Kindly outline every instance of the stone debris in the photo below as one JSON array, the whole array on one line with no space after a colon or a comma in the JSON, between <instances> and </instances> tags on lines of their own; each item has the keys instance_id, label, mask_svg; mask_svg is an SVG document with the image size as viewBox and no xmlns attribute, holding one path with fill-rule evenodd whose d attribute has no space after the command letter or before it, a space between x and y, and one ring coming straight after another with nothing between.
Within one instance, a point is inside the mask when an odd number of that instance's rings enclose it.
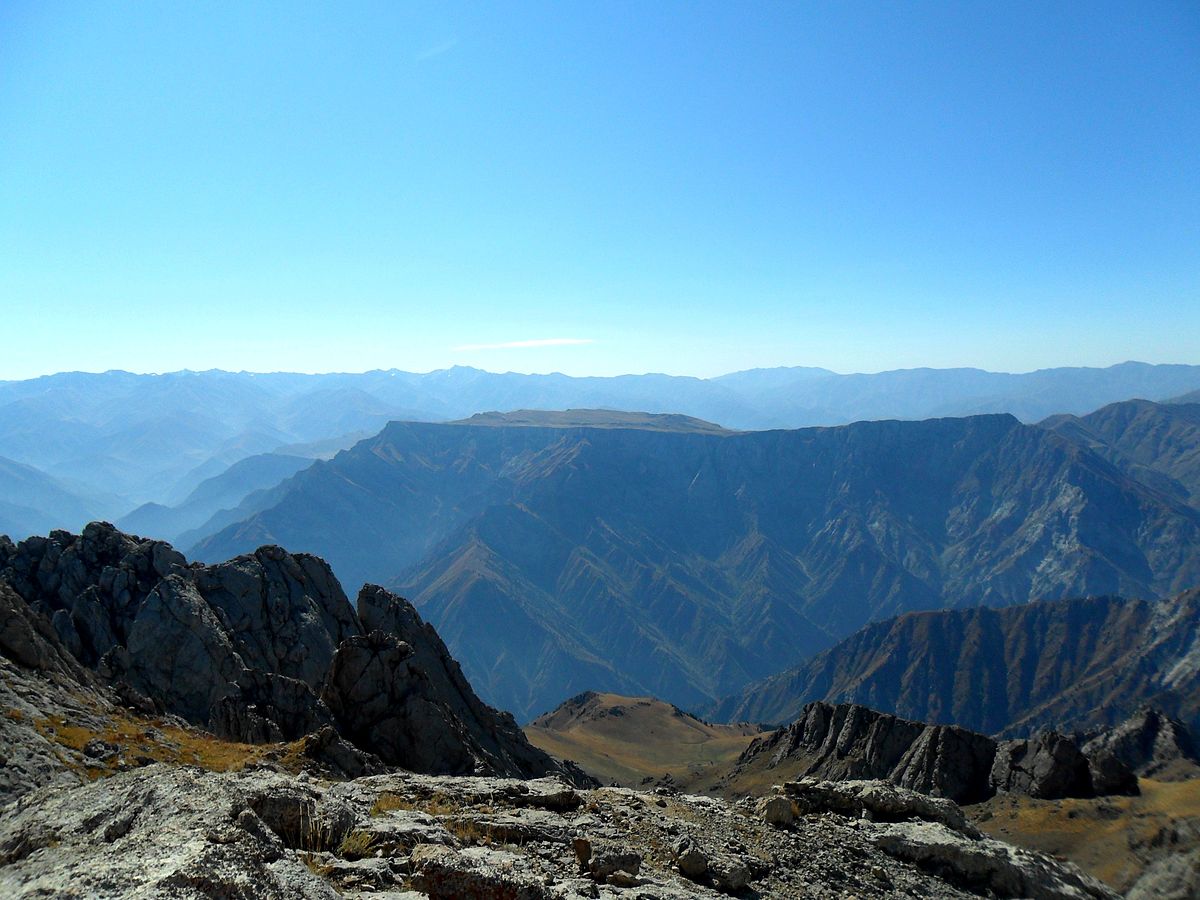
<instances>
[{"instance_id":1,"label":"stone debris","mask_svg":"<svg viewBox=\"0 0 1200 900\"><path fill-rule=\"evenodd\" d=\"M788 827L768 823L755 804L681 795L658 807L655 794L607 788L580 790L559 778L521 780L398 773L334 782L259 769L219 774L188 766L158 764L85 784L42 786L0 809L0 896L19 898L42 896L192 898L213 897L384 897L674 900L723 897L970 897L983 890L997 897L1112 898L1105 888L1067 864L973 835L949 801L935 801L887 783L858 782L849 793L822 781L787 786L776 796L798 806Z\"/></svg>"}]
</instances>

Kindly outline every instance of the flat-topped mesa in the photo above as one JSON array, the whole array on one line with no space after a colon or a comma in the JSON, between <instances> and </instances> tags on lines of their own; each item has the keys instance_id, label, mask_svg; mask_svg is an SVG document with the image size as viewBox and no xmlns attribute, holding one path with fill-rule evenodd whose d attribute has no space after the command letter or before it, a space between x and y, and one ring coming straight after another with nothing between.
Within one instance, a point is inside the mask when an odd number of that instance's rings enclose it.
<instances>
[{"instance_id":1,"label":"flat-topped mesa","mask_svg":"<svg viewBox=\"0 0 1200 900\"><path fill-rule=\"evenodd\" d=\"M754 741L739 757L730 782L736 787L738 776L757 769L784 769L792 776L816 776L828 779L881 779L919 792L968 804L983 801L999 792L1019 793L1045 799L1137 792L1136 777L1113 755L1099 752L1089 759L1072 740L1054 732L1043 732L1030 739L1002 741L955 726L929 724L906 720L856 704L808 703L799 719L787 727Z\"/></svg>"},{"instance_id":2,"label":"flat-topped mesa","mask_svg":"<svg viewBox=\"0 0 1200 900\"><path fill-rule=\"evenodd\" d=\"M91 523L79 536L60 531L16 543L0 540L0 576L25 602L22 624L2 651L18 665L36 668L27 657L50 644L32 640L39 633L56 637L56 670L66 670L77 659L127 702L145 712L171 713L226 738L251 742L293 740L329 727L384 764L429 773L534 776L557 772L580 777L528 743L510 715L489 708L478 699L439 637L407 601L376 586L363 587L356 612L324 560L270 546L216 565L191 564L168 544L127 535L106 523Z\"/></svg>"}]
</instances>

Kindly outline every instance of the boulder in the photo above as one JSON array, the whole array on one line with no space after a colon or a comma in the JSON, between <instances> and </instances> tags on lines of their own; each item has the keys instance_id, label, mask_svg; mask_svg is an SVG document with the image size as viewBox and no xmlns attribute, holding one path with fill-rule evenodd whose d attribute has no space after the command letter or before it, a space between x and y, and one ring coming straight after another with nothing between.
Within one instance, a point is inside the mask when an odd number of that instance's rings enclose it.
<instances>
[{"instance_id":1,"label":"boulder","mask_svg":"<svg viewBox=\"0 0 1200 900\"><path fill-rule=\"evenodd\" d=\"M769 824L779 828L787 828L794 823L795 817L791 800L783 796L771 796L760 799L756 805L759 815Z\"/></svg>"},{"instance_id":2,"label":"boulder","mask_svg":"<svg viewBox=\"0 0 1200 900\"><path fill-rule=\"evenodd\" d=\"M967 820L960 807L948 799L933 797L877 780L826 781L813 778L803 778L781 785L780 789L795 802L802 812L834 812L854 818L865 818L871 821L899 821L913 818L937 823L971 837L978 837L979 833Z\"/></svg>"},{"instance_id":3,"label":"boulder","mask_svg":"<svg viewBox=\"0 0 1200 900\"><path fill-rule=\"evenodd\" d=\"M890 856L939 873L950 882L970 891L1008 898L1030 898L1034 900L1116 900L1117 895L1101 883L1069 865L1053 864L1044 857L991 839L969 837L940 823L924 821L889 824L878 831L874 845Z\"/></svg>"},{"instance_id":4,"label":"boulder","mask_svg":"<svg viewBox=\"0 0 1200 900\"><path fill-rule=\"evenodd\" d=\"M1002 742L997 749L990 777L996 791L1024 794L1041 799L1054 799L1092 796L1094 792L1088 760L1073 741L1055 732L1042 732L1030 740L1015 740Z\"/></svg>"}]
</instances>

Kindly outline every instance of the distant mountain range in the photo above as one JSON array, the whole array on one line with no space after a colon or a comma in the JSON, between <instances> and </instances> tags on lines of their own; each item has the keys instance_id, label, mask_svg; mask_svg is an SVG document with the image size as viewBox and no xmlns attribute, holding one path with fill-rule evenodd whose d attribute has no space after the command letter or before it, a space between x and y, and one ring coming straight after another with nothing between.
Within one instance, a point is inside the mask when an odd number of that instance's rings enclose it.
<instances>
[{"instance_id":1,"label":"distant mountain range","mask_svg":"<svg viewBox=\"0 0 1200 900\"><path fill-rule=\"evenodd\" d=\"M188 496L202 481L255 454L320 456L294 446L334 440L345 446L395 420L448 421L491 410L597 408L684 414L736 429L791 428L885 418L913 419L1006 412L1028 422L1061 413L1082 415L1110 402L1136 397L1158 401L1200 390L1200 367L1126 363L1105 369L1067 368L1012 375L969 369L917 369L851 376L805 367L751 370L709 379L659 375L582 378L554 375L495 374L462 367L422 374L391 370L352 374L307 375L286 373L179 372L160 375L65 373L22 381L0 382L0 456L38 470L71 494L71 503L57 506L52 521L78 528L91 515L117 521L144 504L189 509L169 514L152 507L130 521L147 526L187 531L200 515ZM4 528L17 534L44 530L46 522L0 489ZM89 513L67 516L72 504Z\"/></svg>"},{"instance_id":2,"label":"distant mountain range","mask_svg":"<svg viewBox=\"0 0 1200 900\"><path fill-rule=\"evenodd\" d=\"M1048 726L1067 731L1114 725L1147 704L1182 718L1193 730L1200 726L1200 588L1157 601L1104 596L1035 603L1001 609L979 608L912 613L867 626L798 667L753 685L709 711L717 720L783 722L794 720L810 700L857 703L901 716L960 726L988 733L1023 735Z\"/></svg>"},{"instance_id":3,"label":"distant mountain range","mask_svg":"<svg viewBox=\"0 0 1200 900\"><path fill-rule=\"evenodd\" d=\"M214 561L272 542L320 553L346 581L383 581L410 597L439 629L484 697L526 719L585 689L652 695L697 709L825 649L870 622L913 610L1013 605L1036 599L1108 593L1156 599L1200 583L1200 513L1174 492L1143 480L1072 437L1002 415L766 432L726 433L688 420L617 417L610 427L598 427L597 414L574 412L575 425L555 414L540 428L531 413L456 424L392 423L377 436L295 475L271 492L273 504L199 542L189 553ZM1154 428L1152 408L1129 420ZM1167 422L1176 412L1152 405Z\"/></svg>"}]
</instances>

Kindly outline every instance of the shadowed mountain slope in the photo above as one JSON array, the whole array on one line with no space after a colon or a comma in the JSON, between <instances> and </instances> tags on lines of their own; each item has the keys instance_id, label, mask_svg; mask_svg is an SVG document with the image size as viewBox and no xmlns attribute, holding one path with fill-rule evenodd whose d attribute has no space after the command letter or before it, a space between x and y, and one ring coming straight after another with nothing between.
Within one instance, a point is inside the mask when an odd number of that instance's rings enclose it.
<instances>
[{"instance_id":1,"label":"shadowed mountain slope","mask_svg":"<svg viewBox=\"0 0 1200 900\"><path fill-rule=\"evenodd\" d=\"M55 528L81 528L93 515L98 503L82 496L55 478L34 467L0 457L0 533L21 537Z\"/></svg>"},{"instance_id":2,"label":"shadowed mountain slope","mask_svg":"<svg viewBox=\"0 0 1200 900\"><path fill-rule=\"evenodd\" d=\"M1063 415L1053 417L1040 424L1085 445L1132 476L1194 506L1200 506L1200 402L1155 404L1141 399L1111 404L1083 417Z\"/></svg>"},{"instance_id":3,"label":"shadowed mountain slope","mask_svg":"<svg viewBox=\"0 0 1200 900\"><path fill-rule=\"evenodd\" d=\"M867 422L836 428L725 434L622 428L391 424L380 435L290 478L273 505L201 542L191 552L203 559L224 558L271 542L319 553L347 580L391 581L435 623L483 695L526 718L588 688L657 696L693 709L808 657L867 623L913 609L1017 604L1036 598L1101 593L1165 596L1200 582L1200 513L1127 476L1093 452L1052 432L1001 415L916 422Z\"/></svg>"},{"instance_id":4,"label":"shadowed mountain slope","mask_svg":"<svg viewBox=\"0 0 1200 900\"><path fill-rule=\"evenodd\" d=\"M1038 728L1053 727L1066 731L1115 724L1146 704L1180 717L1193 728L1200 723L1200 590L1191 590L1161 601L1129 600L1108 596L1035 603L1003 609L983 608L912 613L868 626L799 667L770 678L719 704L712 714L719 719L781 722L797 717L806 703L816 700L857 703L908 718L960 726L987 733L1027 734Z\"/></svg>"},{"instance_id":5,"label":"shadowed mountain slope","mask_svg":"<svg viewBox=\"0 0 1200 900\"><path fill-rule=\"evenodd\" d=\"M238 461L224 471L203 481L178 505L170 507L154 503L144 504L119 520L117 525L130 533L149 534L173 542L187 532L201 527L221 511L235 509L252 493L272 487L313 463L314 459L280 453L255 454Z\"/></svg>"}]
</instances>

